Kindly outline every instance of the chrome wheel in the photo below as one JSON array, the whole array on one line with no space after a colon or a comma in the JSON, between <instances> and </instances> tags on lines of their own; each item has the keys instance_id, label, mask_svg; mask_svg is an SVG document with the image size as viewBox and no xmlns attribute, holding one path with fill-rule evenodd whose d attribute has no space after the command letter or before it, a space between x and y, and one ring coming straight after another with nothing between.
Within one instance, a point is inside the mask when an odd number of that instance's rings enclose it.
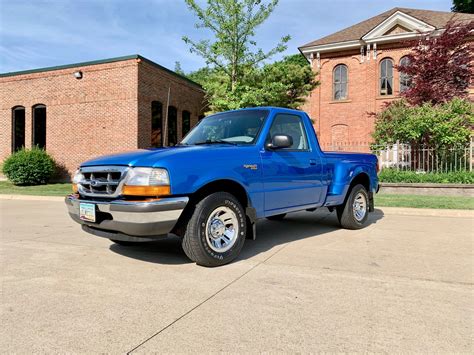
<instances>
[{"instance_id":1,"label":"chrome wheel","mask_svg":"<svg viewBox=\"0 0 474 355\"><path fill-rule=\"evenodd\" d=\"M364 194L360 192L358 193L357 193L354 199L353 206L353 214L355 219L359 222L361 222L364 218L367 212L367 200L365 194Z\"/></svg>"},{"instance_id":2,"label":"chrome wheel","mask_svg":"<svg viewBox=\"0 0 474 355\"><path fill-rule=\"evenodd\" d=\"M222 254L232 248L238 238L239 226L237 216L230 208L222 206L212 211L206 223L206 240L209 247L214 251Z\"/></svg>"}]
</instances>

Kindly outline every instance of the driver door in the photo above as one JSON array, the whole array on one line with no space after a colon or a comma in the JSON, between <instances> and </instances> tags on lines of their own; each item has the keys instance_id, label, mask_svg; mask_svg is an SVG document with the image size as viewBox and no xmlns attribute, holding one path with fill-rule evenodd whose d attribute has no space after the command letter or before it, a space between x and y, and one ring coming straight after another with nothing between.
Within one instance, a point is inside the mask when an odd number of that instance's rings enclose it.
<instances>
[{"instance_id":1,"label":"driver door","mask_svg":"<svg viewBox=\"0 0 474 355\"><path fill-rule=\"evenodd\" d=\"M274 117L267 140L268 143L275 134L283 134L291 136L293 140L292 147L274 150L266 148L261 154L263 167L263 181L264 188L265 214L270 215L301 206L310 206L319 203L321 196L321 166L320 161L310 149L307 131L303 119L300 115L281 113Z\"/></svg>"}]
</instances>

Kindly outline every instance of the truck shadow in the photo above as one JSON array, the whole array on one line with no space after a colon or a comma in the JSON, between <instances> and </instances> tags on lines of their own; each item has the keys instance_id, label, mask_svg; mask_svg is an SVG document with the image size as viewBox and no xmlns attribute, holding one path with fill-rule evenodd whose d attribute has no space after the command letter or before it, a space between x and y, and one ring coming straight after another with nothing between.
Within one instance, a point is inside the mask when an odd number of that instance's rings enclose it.
<instances>
[{"instance_id":1,"label":"truck shadow","mask_svg":"<svg viewBox=\"0 0 474 355\"><path fill-rule=\"evenodd\" d=\"M284 220L280 221L274 221L262 220L257 223L257 236L256 240L246 240L245 244L239 256L236 260L243 260L248 259L272 249L277 246L307 238L316 238L328 233L341 230L335 212L331 213L324 208L314 213L302 212L288 214ZM172 236L151 242L147 242L136 246L122 246L115 244L111 244L110 250L118 254L128 257L147 262L172 265L175 264L185 264L191 262L184 253L181 246L181 239L175 236ZM377 209L369 215L369 226L378 222L384 215L381 210Z\"/></svg>"}]
</instances>

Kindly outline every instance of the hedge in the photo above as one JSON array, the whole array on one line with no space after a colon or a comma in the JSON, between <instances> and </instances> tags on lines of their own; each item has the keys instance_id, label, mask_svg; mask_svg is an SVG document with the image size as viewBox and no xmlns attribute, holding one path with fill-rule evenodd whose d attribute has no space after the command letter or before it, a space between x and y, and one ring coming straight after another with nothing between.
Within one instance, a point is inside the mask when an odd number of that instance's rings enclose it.
<instances>
[{"instance_id":1,"label":"hedge","mask_svg":"<svg viewBox=\"0 0 474 355\"><path fill-rule=\"evenodd\" d=\"M379 175L379 181L389 183L437 183L474 184L474 172L467 171L441 172L422 173L411 171L404 171L386 168L381 171Z\"/></svg>"},{"instance_id":2,"label":"hedge","mask_svg":"<svg viewBox=\"0 0 474 355\"><path fill-rule=\"evenodd\" d=\"M22 149L14 153L5 160L3 164L3 172L8 179L15 185L38 185L47 183L55 171L55 165L54 160L43 150L38 148L34 148L30 150L26 149Z\"/></svg>"}]
</instances>

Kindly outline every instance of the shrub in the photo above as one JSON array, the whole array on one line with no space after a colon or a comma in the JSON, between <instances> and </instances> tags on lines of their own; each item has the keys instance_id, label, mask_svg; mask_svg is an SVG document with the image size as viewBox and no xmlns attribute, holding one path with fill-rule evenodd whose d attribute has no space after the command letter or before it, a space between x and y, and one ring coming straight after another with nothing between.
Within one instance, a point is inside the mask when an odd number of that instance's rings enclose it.
<instances>
[{"instance_id":1,"label":"shrub","mask_svg":"<svg viewBox=\"0 0 474 355\"><path fill-rule=\"evenodd\" d=\"M474 172L464 171L457 171L442 173L437 173L433 172L429 173L419 173L412 171L404 171L393 169L383 169L379 175L380 182L397 183L447 183L470 184L474 184Z\"/></svg>"},{"instance_id":2,"label":"shrub","mask_svg":"<svg viewBox=\"0 0 474 355\"><path fill-rule=\"evenodd\" d=\"M3 166L3 172L8 179L15 185L38 185L47 183L55 171L55 164L53 160L44 150L37 148L30 149L32 150L23 149L14 153L5 160Z\"/></svg>"},{"instance_id":3,"label":"shrub","mask_svg":"<svg viewBox=\"0 0 474 355\"><path fill-rule=\"evenodd\" d=\"M387 144L394 143L398 140L401 143L407 143L416 145L447 146L460 145L468 143L471 135L471 128L474 122L473 103L468 100L464 100L456 98L448 102L436 105L425 103L419 106L410 106L403 100L396 101L390 104L381 112L376 115L375 129L373 135L376 144Z\"/></svg>"}]
</instances>

